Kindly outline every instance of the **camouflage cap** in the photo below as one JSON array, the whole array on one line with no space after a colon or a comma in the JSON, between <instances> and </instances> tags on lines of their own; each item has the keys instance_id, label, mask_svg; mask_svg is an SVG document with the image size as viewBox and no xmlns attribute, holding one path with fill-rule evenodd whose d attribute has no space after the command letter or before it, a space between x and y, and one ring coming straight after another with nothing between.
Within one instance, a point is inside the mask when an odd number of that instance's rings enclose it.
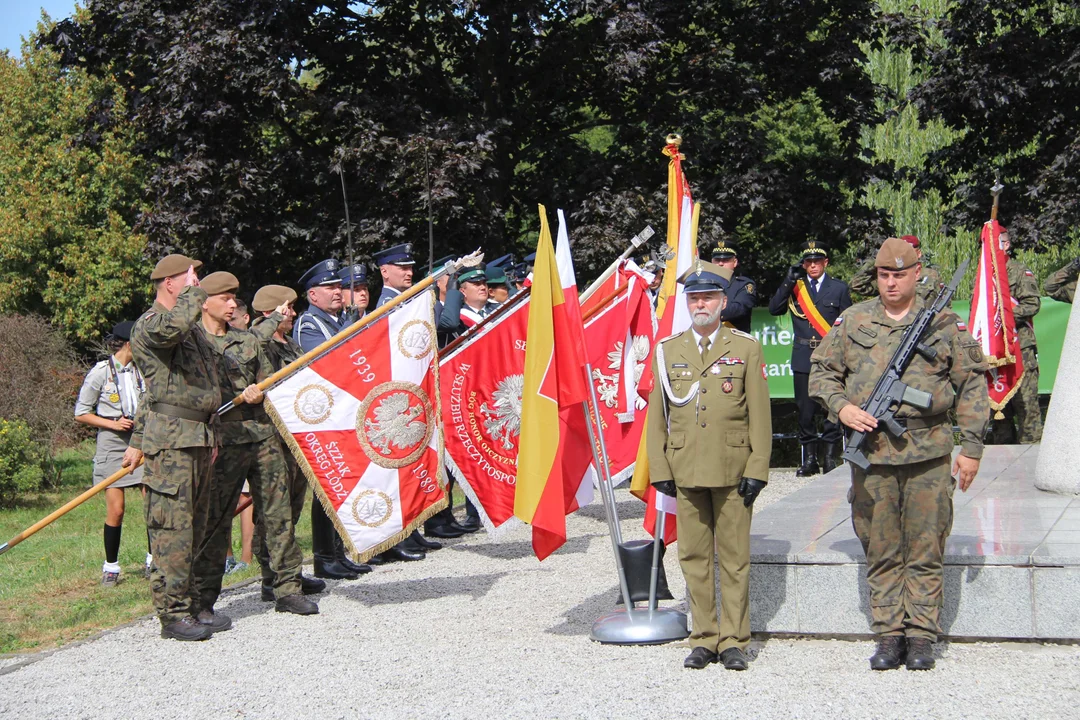
<instances>
[{"instance_id":1,"label":"camouflage cap","mask_svg":"<svg viewBox=\"0 0 1080 720\"><path fill-rule=\"evenodd\" d=\"M887 238L882 244L875 261L875 267L893 270L901 270L915 266L920 262L914 247L905 240L900 238Z\"/></svg>"},{"instance_id":2,"label":"camouflage cap","mask_svg":"<svg viewBox=\"0 0 1080 720\"><path fill-rule=\"evenodd\" d=\"M225 271L218 271L208 275L200 281L200 287L209 295L214 295L226 293L235 293L239 288L239 280L232 274Z\"/></svg>"},{"instance_id":3,"label":"camouflage cap","mask_svg":"<svg viewBox=\"0 0 1080 720\"><path fill-rule=\"evenodd\" d=\"M252 302L252 308L258 312L267 312L272 311L284 303L291 303L297 299L297 294L292 288L281 285L265 285L256 292Z\"/></svg>"},{"instance_id":4,"label":"camouflage cap","mask_svg":"<svg viewBox=\"0 0 1080 720\"><path fill-rule=\"evenodd\" d=\"M186 273L189 267L193 266L197 271L202 265L202 261L192 259L180 254L170 254L161 259L156 265L150 276L150 280L158 280Z\"/></svg>"}]
</instances>

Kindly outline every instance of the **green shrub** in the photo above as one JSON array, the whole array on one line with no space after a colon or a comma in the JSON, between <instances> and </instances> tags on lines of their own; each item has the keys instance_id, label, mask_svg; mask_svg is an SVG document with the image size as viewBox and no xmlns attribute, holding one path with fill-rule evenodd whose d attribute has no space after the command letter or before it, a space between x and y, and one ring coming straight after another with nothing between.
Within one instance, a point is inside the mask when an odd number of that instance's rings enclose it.
<instances>
[{"instance_id":1,"label":"green shrub","mask_svg":"<svg viewBox=\"0 0 1080 720\"><path fill-rule=\"evenodd\" d=\"M47 456L43 449L33 441L30 427L22 420L10 420L0 419L0 508L10 507L20 495L40 489L45 478L45 467Z\"/></svg>"}]
</instances>

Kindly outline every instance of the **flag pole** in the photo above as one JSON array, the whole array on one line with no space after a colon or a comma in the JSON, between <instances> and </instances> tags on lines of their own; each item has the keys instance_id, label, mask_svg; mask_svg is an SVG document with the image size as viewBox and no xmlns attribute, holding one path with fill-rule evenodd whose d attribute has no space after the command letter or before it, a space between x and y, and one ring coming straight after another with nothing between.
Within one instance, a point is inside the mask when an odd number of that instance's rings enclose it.
<instances>
[{"instance_id":1,"label":"flag pole","mask_svg":"<svg viewBox=\"0 0 1080 720\"><path fill-rule=\"evenodd\" d=\"M630 240L631 245L617 258L609 266L584 292L580 294L579 299L584 300L590 297L617 269L620 263L628 258L638 249L644 245L655 233L651 225L647 225L644 229Z\"/></svg>"}]
</instances>

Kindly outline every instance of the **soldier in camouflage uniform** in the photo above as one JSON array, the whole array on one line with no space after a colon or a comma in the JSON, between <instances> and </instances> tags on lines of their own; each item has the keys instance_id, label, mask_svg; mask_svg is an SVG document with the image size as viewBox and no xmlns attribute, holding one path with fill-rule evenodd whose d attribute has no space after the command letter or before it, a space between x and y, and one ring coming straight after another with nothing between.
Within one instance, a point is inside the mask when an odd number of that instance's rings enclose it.
<instances>
[{"instance_id":1,"label":"soldier in camouflage uniform","mask_svg":"<svg viewBox=\"0 0 1080 720\"><path fill-rule=\"evenodd\" d=\"M1014 416L1016 422L1017 442L1023 444L1040 443L1043 427L1038 391L1039 369L1033 319L1041 307L1041 300L1038 286L1033 273L1022 263L1009 256L1006 267L1016 326L1023 362L1024 375L1017 392L1009 402L1006 410L1007 416ZM1002 228L999 238L1003 250L1008 254L1011 246L1007 230Z\"/></svg>"},{"instance_id":2,"label":"soldier in camouflage uniform","mask_svg":"<svg viewBox=\"0 0 1080 720\"><path fill-rule=\"evenodd\" d=\"M295 318L292 304L297 298L296 292L289 287L278 285L267 285L257 291L252 302L252 308L258 315L252 326L251 331L259 341L273 371L278 371L304 354L303 349L290 337ZM310 492L307 482L294 457L282 440L290 502L291 516L294 527L299 523L306 499ZM253 551L262 568L262 599L267 602L274 601L274 577L265 540L265 525L260 514L256 513ZM325 590L325 581L300 574L301 587L304 594L314 594Z\"/></svg>"},{"instance_id":3,"label":"soldier in camouflage uniform","mask_svg":"<svg viewBox=\"0 0 1080 720\"><path fill-rule=\"evenodd\" d=\"M300 572L303 557L295 539L285 461L274 427L262 405L263 395L257 384L274 372L258 340L251 332L237 330L227 325L235 308L236 277L226 272L216 272L206 277L201 284L209 298L203 303L201 330L215 352L222 395L229 399L239 395L244 401L221 415L219 427L221 441L210 493L207 537L195 562L201 612L211 612L221 590L233 514L245 477L249 481L255 512L262 521L277 611L305 615L318 613L318 605L301 595Z\"/></svg>"},{"instance_id":4,"label":"soldier in camouflage uniform","mask_svg":"<svg viewBox=\"0 0 1080 720\"><path fill-rule=\"evenodd\" d=\"M936 269L924 263L919 238L913 235L905 235L900 238L911 244L921 265L920 276L917 285L917 294L924 303L928 304L933 302L940 290L944 285L940 275ZM851 290L866 297L876 297L878 293L876 267L876 256L867 259L852 278L850 284Z\"/></svg>"},{"instance_id":5,"label":"soldier in camouflage uniform","mask_svg":"<svg viewBox=\"0 0 1080 720\"><path fill-rule=\"evenodd\" d=\"M932 395L932 404L926 411L903 405L897 413L909 430L899 439L876 429L877 419L861 409L885 370L904 333L924 305L916 293L919 263L914 248L896 237L885 241L876 259L880 297L854 305L843 313L812 357L810 394L847 427L868 433L864 451L871 464L868 472L852 465L852 486L848 493L854 529L866 554L873 631L879 635L877 650L869 662L875 671L899 667L905 651L908 669L931 669L934 665L931 644L937 637L943 594L943 549L952 524L952 497L957 475L962 492L967 490L977 472L983 450L983 438L989 414L985 358L958 315L947 309L936 316L922 341L938 353L930 362L917 353L903 377L905 383ZM961 437L960 453L949 469L953 438L949 410L954 410Z\"/></svg>"},{"instance_id":6,"label":"soldier in camouflage uniform","mask_svg":"<svg viewBox=\"0 0 1080 720\"><path fill-rule=\"evenodd\" d=\"M131 439L122 463L125 467L144 459L145 517L154 561L150 584L155 610L162 624L161 637L183 640L204 640L223 626L222 617L199 616L193 561L206 533L212 458L216 437L209 421L221 403L214 352L197 327L207 292L200 288L196 270L202 263L176 254L161 259L151 274L156 293L155 303L136 323L130 336L134 361L144 376L147 390L137 410Z\"/></svg>"},{"instance_id":7,"label":"soldier in camouflage uniform","mask_svg":"<svg viewBox=\"0 0 1080 720\"><path fill-rule=\"evenodd\" d=\"M1080 274L1080 258L1074 260L1062 268L1048 276L1044 283L1044 290L1052 299L1072 304L1077 283L1077 279Z\"/></svg>"}]
</instances>

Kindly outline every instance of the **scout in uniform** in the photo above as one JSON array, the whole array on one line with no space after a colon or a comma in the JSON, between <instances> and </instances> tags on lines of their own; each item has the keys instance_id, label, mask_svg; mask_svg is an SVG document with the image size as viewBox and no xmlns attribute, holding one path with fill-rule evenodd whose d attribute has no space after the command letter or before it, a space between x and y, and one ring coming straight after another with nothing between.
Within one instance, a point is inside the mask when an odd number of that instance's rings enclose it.
<instances>
[{"instance_id":1,"label":"scout in uniform","mask_svg":"<svg viewBox=\"0 0 1080 720\"><path fill-rule=\"evenodd\" d=\"M1013 303L1013 313L1023 361L1023 376L1018 390L1006 407L1007 416L1016 417L1016 441L1021 444L1033 444L1041 441L1043 425L1038 393L1039 371L1036 338L1032 320L1041 308L1041 299L1038 286L1033 273L1022 263L1009 256L1006 265L1006 270ZM1008 231L1002 227L999 237L1000 246L1009 255L1011 247Z\"/></svg>"},{"instance_id":2,"label":"scout in uniform","mask_svg":"<svg viewBox=\"0 0 1080 720\"><path fill-rule=\"evenodd\" d=\"M714 264L731 270L733 275L726 293L727 302L721 317L722 322L745 333L750 333L752 312L757 302L756 285L751 279L744 276L735 276L734 272L738 266L737 249L730 243L723 241L712 249L712 260Z\"/></svg>"},{"instance_id":3,"label":"scout in uniform","mask_svg":"<svg viewBox=\"0 0 1080 720\"><path fill-rule=\"evenodd\" d=\"M770 402L761 348L752 336L723 325L720 319L725 300L723 289L732 276L729 269L699 261L682 277L693 327L658 343L652 367L657 380L650 397L650 406L659 411L649 413L646 439L651 481L658 491L677 498L678 557L687 583L693 623L690 641L693 649L683 665L697 670L719 660L728 669L745 670L748 662L744 652L750 641L749 598L750 531L753 502L767 483L772 441ZM713 567L716 555L720 566L721 618L718 625Z\"/></svg>"},{"instance_id":4,"label":"scout in uniform","mask_svg":"<svg viewBox=\"0 0 1080 720\"><path fill-rule=\"evenodd\" d=\"M309 305L307 310L298 316L293 327L293 339L303 352L309 352L331 338L346 327L339 264L332 258L317 263L302 275L298 283L304 287ZM347 557L342 540L319 500L314 497L311 506L312 540L315 576L319 578L353 580L372 569L369 565L356 563Z\"/></svg>"},{"instance_id":5,"label":"scout in uniform","mask_svg":"<svg viewBox=\"0 0 1080 720\"><path fill-rule=\"evenodd\" d=\"M817 442L816 417L823 414L821 408L811 399L807 390L811 355L829 331L837 317L852 304L848 285L826 274L828 251L822 244L812 240L805 243L802 250L800 264L792 267L770 302L769 308L771 315L778 316L790 311L794 336L791 364L795 399L798 410L799 439L802 451L802 462L795 475L801 477L816 475L820 470L817 459ZM829 472L837 466L836 454L841 438L840 427L826 416L823 422L823 472Z\"/></svg>"},{"instance_id":6,"label":"scout in uniform","mask_svg":"<svg viewBox=\"0 0 1080 720\"><path fill-rule=\"evenodd\" d=\"M271 375L273 371L257 337L246 330L237 330L228 324L235 310L235 294L239 287L238 280L229 272L214 272L200 283L208 297L203 306L201 328L208 343L214 348L223 399L241 395L244 401L221 415L218 429L220 437L219 454L214 464L210 494L207 537L195 562L201 613L215 614L213 608L220 594L233 516L245 477L249 480L255 510L265 528L264 536L277 611L303 615L318 614L318 606L301 594L300 573L303 556L295 538L284 457L273 425L263 406L263 393L257 384Z\"/></svg>"},{"instance_id":7,"label":"scout in uniform","mask_svg":"<svg viewBox=\"0 0 1080 720\"><path fill-rule=\"evenodd\" d=\"M204 539L209 506L212 454L216 438L209 420L222 404L215 353L198 326L207 293L200 288L196 270L202 263L174 253L159 261L150 275L156 290L156 302L136 323L130 336L134 361L145 379L146 392L139 405L129 445L122 463L124 467L145 459L143 482L146 489L144 509L154 563L150 580L154 608L162 626L161 637L183 640L205 640L228 619L199 611L197 594L198 580L193 571L193 560Z\"/></svg>"},{"instance_id":8,"label":"scout in uniform","mask_svg":"<svg viewBox=\"0 0 1080 720\"><path fill-rule=\"evenodd\" d=\"M904 404L896 414L908 431L897 438L878 428L876 418L861 409L885 371L906 330L924 305L917 293L919 265L915 249L899 238L886 239L877 256L879 298L858 303L843 313L812 358L810 394L849 428L868 433L863 449L871 465L867 472L852 464L852 486L848 493L854 529L866 554L867 579L870 590L871 627L880 640L870 663L874 670L894 669L904 662L910 670L926 670L934 666L931 644L937 637L943 597L943 551L953 518L952 496L958 480L960 489L966 492L978 470L990 408L985 373L988 368L978 343L970 336L963 321L948 308L937 315L921 341L937 353L931 361L917 353L902 378L905 383L932 396L931 406L924 411ZM954 410L961 437L961 452L953 463L953 423L949 412Z\"/></svg>"},{"instance_id":9,"label":"scout in uniform","mask_svg":"<svg viewBox=\"0 0 1080 720\"><path fill-rule=\"evenodd\" d=\"M130 337L134 322L124 321L114 326L107 340L112 353L110 357L97 363L87 374L80 389L74 412L76 421L97 428L96 449L94 458L93 485L119 471L130 440L137 408L145 388L144 379L133 364ZM118 556L125 505L124 488L140 486L144 470L140 467L105 490L106 518L103 532L105 559L102 571L102 586L113 587L119 582L121 569L118 563Z\"/></svg>"},{"instance_id":10,"label":"scout in uniform","mask_svg":"<svg viewBox=\"0 0 1080 720\"><path fill-rule=\"evenodd\" d=\"M1072 261L1062 268L1048 276L1044 283L1044 289L1047 295L1053 299L1062 302L1072 303L1077 283L1077 279L1080 274L1080 258Z\"/></svg>"},{"instance_id":11,"label":"scout in uniform","mask_svg":"<svg viewBox=\"0 0 1080 720\"><path fill-rule=\"evenodd\" d=\"M913 235L905 235L900 238L909 243L915 250L921 268L916 291L925 304L931 304L936 298L944 284L938 271L924 262L923 254L921 250L921 243L918 237ZM876 264L876 255L867 259L852 278L850 284L851 290L865 297L874 297L878 295Z\"/></svg>"},{"instance_id":12,"label":"scout in uniform","mask_svg":"<svg viewBox=\"0 0 1080 720\"><path fill-rule=\"evenodd\" d=\"M260 343L272 370L276 372L303 355L303 351L290 336L296 316L291 306L297 298L296 292L289 287L278 285L267 285L256 291L251 308L258 314L250 330ZM299 523L309 489L306 480L295 459L282 440L282 452L285 463L291 520L294 527ZM266 542L266 525L261 515L256 512L253 542L253 553L260 563L262 574L261 598L268 602L274 601L274 578ZM301 589L304 594L315 594L325 590L325 581L300 574Z\"/></svg>"}]
</instances>

